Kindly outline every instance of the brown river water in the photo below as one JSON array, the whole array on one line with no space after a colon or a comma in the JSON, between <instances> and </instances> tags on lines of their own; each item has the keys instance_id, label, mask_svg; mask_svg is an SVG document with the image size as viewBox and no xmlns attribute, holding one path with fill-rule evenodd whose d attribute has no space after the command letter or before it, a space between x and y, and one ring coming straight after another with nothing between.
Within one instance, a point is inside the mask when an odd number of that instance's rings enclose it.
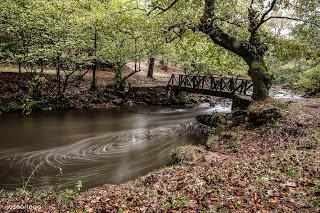
<instances>
[{"instance_id":1,"label":"brown river water","mask_svg":"<svg viewBox=\"0 0 320 213\"><path fill-rule=\"evenodd\" d=\"M206 140L204 132L205 128L195 121L196 115L214 111L225 112L230 112L230 102L226 101L211 108L208 103L191 109L178 109L162 107L145 107L139 106L117 109L110 111L75 111L53 112L35 112L26 117L20 114L6 114L0 115L0 189L13 189L22 187L34 170L34 173L28 184L35 188L42 187L73 187L77 181L81 180L85 188L98 186L108 183L116 184L125 182L145 174L168 164L170 160L169 155L172 149L185 144L204 144Z\"/></svg>"},{"instance_id":2,"label":"brown river water","mask_svg":"<svg viewBox=\"0 0 320 213\"><path fill-rule=\"evenodd\" d=\"M137 106L126 108L121 108L110 111L75 111L53 112L35 112L26 117L20 114L0 114L0 189L12 190L21 187L28 181L29 185L35 188L52 187L74 187L77 181L81 180L85 189L109 183L117 184L126 182L169 164L170 160L169 154L172 149L185 144L204 144L206 140L205 128L195 121L195 115L210 113L214 111L224 113L231 113L231 101L224 100L213 106L205 104L189 109L180 109L164 107ZM300 99L286 90L271 90L271 94L274 98L285 99Z\"/></svg>"}]
</instances>

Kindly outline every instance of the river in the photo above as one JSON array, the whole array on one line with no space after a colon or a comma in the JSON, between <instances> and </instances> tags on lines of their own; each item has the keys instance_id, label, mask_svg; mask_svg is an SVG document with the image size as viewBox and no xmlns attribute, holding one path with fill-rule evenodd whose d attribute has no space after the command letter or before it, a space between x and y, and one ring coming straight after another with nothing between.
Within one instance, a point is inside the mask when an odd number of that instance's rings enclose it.
<instances>
[{"instance_id":1,"label":"river","mask_svg":"<svg viewBox=\"0 0 320 213\"><path fill-rule=\"evenodd\" d=\"M97 110L53 112L34 112L29 116L25 117L20 114L0 114L0 189L12 190L23 186L26 182L34 188L52 187L73 187L80 179L86 189L108 183L119 184L143 175L168 164L170 151L176 147L187 144L202 144L206 143L205 129L195 121L195 116L215 111L225 113L231 112L231 101L223 100L213 106L205 104L189 109L184 108L139 106L118 108L110 111ZM272 95L277 98L301 98L284 90L279 92L273 92Z\"/></svg>"}]
</instances>

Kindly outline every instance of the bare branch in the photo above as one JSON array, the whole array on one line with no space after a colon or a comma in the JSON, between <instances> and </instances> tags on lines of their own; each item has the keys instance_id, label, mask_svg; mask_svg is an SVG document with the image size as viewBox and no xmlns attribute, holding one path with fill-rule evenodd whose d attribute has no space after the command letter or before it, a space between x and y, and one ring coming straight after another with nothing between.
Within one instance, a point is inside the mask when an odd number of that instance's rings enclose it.
<instances>
[{"instance_id":1,"label":"bare branch","mask_svg":"<svg viewBox=\"0 0 320 213\"><path fill-rule=\"evenodd\" d=\"M167 11L173 7L179 0L174 0L170 5L164 8L163 8L159 6L155 6L147 15L149 15L156 10L160 10L162 12L158 13L161 14Z\"/></svg>"},{"instance_id":2,"label":"bare branch","mask_svg":"<svg viewBox=\"0 0 320 213\"><path fill-rule=\"evenodd\" d=\"M266 19L265 19L270 12L275 8L277 1L278 0L273 0L271 3L270 7L262 16L259 22L254 28L252 31L253 33L257 31L261 26L264 22L265 24ZM252 8L252 5L249 7Z\"/></svg>"},{"instance_id":3,"label":"bare branch","mask_svg":"<svg viewBox=\"0 0 320 213\"><path fill-rule=\"evenodd\" d=\"M316 67L320 64L320 61L317 62L309 67L303 70L300 70L300 72L304 72L312 69Z\"/></svg>"},{"instance_id":4,"label":"bare branch","mask_svg":"<svg viewBox=\"0 0 320 213\"><path fill-rule=\"evenodd\" d=\"M133 75L139 72L140 72L140 70L136 70L132 72L127 76L122 79L122 82L124 82Z\"/></svg>"},{"instance_id":5,"label":"bare branch","mask_svg":"<svg viewBox=\"0 0 320 213\"><path fill-rule=\"evenodd\" d=\"M277 0L273 0L271 3L270 8L262 15L260 23L264 21L267 15L274 9L277 2Z\"/></svg>"},{"instance_id":6,"label":"bare branch","mask_svg":"<svg viewBox=\"0 0 320 213\"><path fill-rule=\"evenodd\" d=\"M251 0L250 8L252 8L254 3L254 0Z\"/></svg>"}]
</instances>

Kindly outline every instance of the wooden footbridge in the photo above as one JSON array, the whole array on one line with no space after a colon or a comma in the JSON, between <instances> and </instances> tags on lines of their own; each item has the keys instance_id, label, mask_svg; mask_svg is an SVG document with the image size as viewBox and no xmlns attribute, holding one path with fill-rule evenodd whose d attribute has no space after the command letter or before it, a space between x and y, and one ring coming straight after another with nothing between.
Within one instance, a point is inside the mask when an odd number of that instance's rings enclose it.
<instances>
[{"instance_id":1,"label":"wooden footbridge","mask_svg":"<svg viewBox=\"0 0 320 213\"><path fill-rule=\"evenodd\" d=\"M212 76L203 76L181 75L172 75L166 87L171 87L180 91L215 96L227 98L233 98L235 94L239 95L250 96L252 93L253 85L251 79L242 78L234 77Z\"/></svg>"}]
</instances>

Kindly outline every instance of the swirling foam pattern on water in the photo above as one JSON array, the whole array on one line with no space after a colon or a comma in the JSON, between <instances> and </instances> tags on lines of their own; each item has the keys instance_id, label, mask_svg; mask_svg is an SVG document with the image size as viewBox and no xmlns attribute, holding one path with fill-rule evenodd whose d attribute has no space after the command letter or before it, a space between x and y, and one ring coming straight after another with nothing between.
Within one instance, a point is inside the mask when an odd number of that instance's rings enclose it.
<instances>
[{"instance_id":1,"label":"swirling foam pattern on water","mask_svg":"<svg viewBox=\"0 0 320 213\"><path fill-rule=\"evenodd\" d=\"M1 177L7 177L1 187L8 188L13 188L21 186L21 177L17 178L19 176L17 168L21 168L26 177L33 169L38 168L32 183L34 187L38 187L50 185L70 186L78 180L82 180L87 187L108 183L120 183L146 173L167 163L170 150L180 145L190 143L197 143L203 140L203 129L195 122L189 122L185 124L171 124L158 127L145 129L141 128L108 133L86 138L68 145L32 151L26 151L17 149L5 150L0 151L0 166L3 170L2 171ZM62 173L59 172L62 167Z\"/></svg>"}]
</instances>

